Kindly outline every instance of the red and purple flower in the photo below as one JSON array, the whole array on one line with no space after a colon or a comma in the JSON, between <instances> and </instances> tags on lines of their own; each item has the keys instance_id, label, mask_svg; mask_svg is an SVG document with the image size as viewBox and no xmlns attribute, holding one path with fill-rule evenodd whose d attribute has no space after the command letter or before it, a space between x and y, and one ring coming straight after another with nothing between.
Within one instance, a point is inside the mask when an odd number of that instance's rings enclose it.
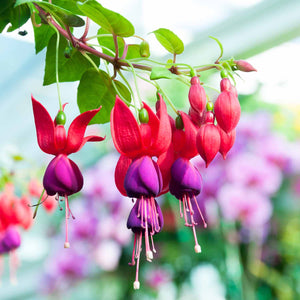
<instances>
[{"instance_id":1,"label":"red and purple flower","mask_svg":"<svg viewBox=\"0 0 300 300\"><path fill-rule=\"evenodd\" d=\"M57 118L53 121L50 115L41 103L36 100L32 97L32 102L37 136L38 144L42 151L55 156L46 169L43 181L44 187L48 195L52 196L53 195L64 197L66 208L66 236L65 247L69 248L67 224L67 220L71 214L68 201L68 196L78 192L82 189L83 183L83 178L79 167L71 160L67 156L78 151L83 147L86 142L98 141L102 141L104 138L97 136L90 136L84 137L87 126L92 119L100 110L100 108L84 112L74 119L69 128L67 136L64 124L66 122L62 122ZM64 113L62 109L58 114Z\"/></svg>"}]
</instances>

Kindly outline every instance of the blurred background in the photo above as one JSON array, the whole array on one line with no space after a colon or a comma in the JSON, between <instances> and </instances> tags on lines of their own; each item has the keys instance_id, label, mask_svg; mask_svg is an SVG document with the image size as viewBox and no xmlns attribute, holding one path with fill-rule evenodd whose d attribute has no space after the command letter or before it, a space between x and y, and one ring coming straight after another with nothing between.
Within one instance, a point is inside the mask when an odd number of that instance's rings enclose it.
<instances>
[{"instance_id":1,"label":"blurred background","mask_svg":"<svg viewBox=\"0 0 300 300\"><path fill-rule=\"evenodd\" d=\"M151 264L142 259L140 270L141 290L133 291L132 284L136 268L128 266L131 256L133 236L126 226L127 217L132 206L131 200L121 196L115 187L113 174L118 155L113 149L108 125L97 126L93 129L106 136L108 141L93 145L88 145L72 157L84 170L85 186L79 195L71 197L71 208L76 220L70 220L70 249L64 249L64 213L52 206L40 207L33 225L29 231L22 231L22 246L17 250L18 262L4 255L0 262L1 286L0 299L162 299L166 300L181 299L283 299L300 299L300 114L299 87L300 19L300 2L296 0L215 0L211 1L193 0L180 1L134 0L113 1L102 0L105 7L118 11L134 24L138 35L147 37L150 43L152 56L168 60L168 56L149 32L161 27L170 28L185 42L185 51L177 60L196 65L214 62L219 54L219 47L209 36L217 37L224 45L224 58L247 59L259 72L243 74L237 80L237 88L242 109L242 117L237 129L236 143L225 161L219 155L206 170L200 159L193 160L203 176L204 187L197 199L204 211L208 226L204 231L202 224L197 228L199 242L202 248L202 254L194 254L193 233L179 217L177 200L171 194L158 200L164 211L165 225L163 232L155 237L158 253ZM37 146L30 97L31 93L46 106L53 117L57 109L56 85L42 87L45 50L35 56L31 24L27 23L20 29L29 31L24 38L15 32L0 34L0 115L1 123L0 172L2 180L6 176L13 178L16 194L30 193L28 182L34 180L38 191L48 158ZM76 103L77 83L62 83L61 90L63 101L69 103L66 109L69 121L79 113ZM188 90L185 86L163 83L170 98L182 109L186 109ZM218 89L220 77L212 71L200 78L208 85ZM154 90L139 81L143 98L154 98ZM216 95L212 89L206 88L212 100ZM39 199L31 196L31 202L35 203ZM18 264L16 280L13 271Z\"/></svg>"}]
</instances>

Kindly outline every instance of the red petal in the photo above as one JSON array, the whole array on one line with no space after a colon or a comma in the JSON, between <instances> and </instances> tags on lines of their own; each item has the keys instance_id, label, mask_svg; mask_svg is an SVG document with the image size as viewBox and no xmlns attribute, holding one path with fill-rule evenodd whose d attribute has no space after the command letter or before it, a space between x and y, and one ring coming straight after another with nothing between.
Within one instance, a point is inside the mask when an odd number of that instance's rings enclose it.
<instances>
[{"instance_id":1,"label":"red petal","mask_svg":"<svg viewBox=\"0 0 300 300\"><path fill-rule=\"evenodd\" d=\"M197 155L198 153L196 145L196 141L197 129L192 122L188 116L188 115L183 112L180 112L180 113L184 126L185 139L184 146L180 152L180 156L185 158L190 159Z\"/></svg>"},{"instance_id":2,"label":"red petal","mask_svg":"<svg viewBox=\"0 0 300 300\"><path fill-rule=\"evenodd\" d=\"M154 156L158 156L167 151L168 148L171 142L172 137L172 133L171 128L169 117L167 113L167 108L165 103L163 100L161 95L159 94L160 99L159 102L159 106L160 108L158 113L159 119L159 127L157 131L152 133L152 140L153 142L151 146L151 150L150 154ZM149 123L150 121L150 115L149 117Z\"/></svg>"},{"instance_id":3,"label":"red petal","mask_svg":"<svg viewBox=\"0 0 300 300\"><path fill-rule=\"evenodd\" d=\"M92 110L87 111L81 114L74 119L69 128L68 133L67 141L67 145L64 151L64 153L68 155L69 154L76 152L83 146L86 141L84 139L84 135L87 127L89 123L96 114L100 111L101 107L100 108Z\"/></svg>"},{"instance_id":4,"label":"red petal","mask_svg":"<svg viewBox=\"0 0 300 300\"><path fill-rule=\"evenodd\" d=\"M48 112L43 105L31 96L34 116L36 129L38 143L41 150L45 152L46 153L55 155L58 153L57 152L54 141L54 123L51 117Z\"/></svg>"},{"instance_id":5,"label":"red petal","mask_svg":"<svg viewBox=\"0 0 300 300\"><path fill-rule=\"evenodd\" d=\"M125 191L124 184L124 180L128 169L132 161L133 160L127 157L128 156L121 155L116 166L115 173L115 182L116 186L122 195L127 196L126 189Z\"/></svg>"},{"instance_id":6,"label":"red petal","mask_svg":"<svg viewBox=\"0 0 300 300\"><path fill-rule=\"evenodd\" d=\"M112 137L115 147L120 154L133 158L141 153L143 148L141 135L140 131L139 126L133 114L125 103L117 96L116 97L115 105L111 112L111 131Z\"/></svg>"}]
</instances>

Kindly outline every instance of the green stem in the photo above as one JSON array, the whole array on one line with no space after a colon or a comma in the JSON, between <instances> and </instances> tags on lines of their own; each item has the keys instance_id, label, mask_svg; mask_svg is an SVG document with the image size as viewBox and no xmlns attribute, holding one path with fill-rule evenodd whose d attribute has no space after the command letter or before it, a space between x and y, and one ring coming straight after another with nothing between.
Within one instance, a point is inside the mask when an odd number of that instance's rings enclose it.
<instances>
[{"instance_id":1,"label":"green stem","mask_svg":"<svg viewBox=\"0 0 300 300\"><path fill-rule=\"evenodd\" d=\"M132 71L133 76L136 89L136 90L138 97L140 105L141 108L143 106L142 101L142 100L139 90L137 82L137 78L135 70L132 64L127 60L121 60L119 61L123 61L127 63L128 64Z\"/></svg>"},{"instance_id":2,"label":"green stem","mask_svg":"<svg viewBox=\"0 0 300 300\"><path fill-rule=\"evenodd\" d=\"M53 26L50 22L49 24L55 31L57 36L56 45L56 52L55 63L56 77L56 81L58 96L60 110L62 111L62 104L60 92L59 82L58 65L58 58L59 50L60 34L58 30L57 30L55 26Z\"/></svg>"},{"instance_id":3,"label":"green stem","mask_svg":"<svg viewBox=\"0 0 300 300\"><path fill-rule=\"evenodd\" d=\"M86 52L81 52L81 53L92 65L96 70L98 72L99 72L99 68L98 67L95 63L89 56Z\"/></svg>"},{"instance_id":4,"label":"green stem","mask_svg":"<svg viewBox=\"0 0 300 300\"><path fill-rule=\"evenodd\" d=\"M133 98L134 103L135 103L134 94L132 89L128 81L121 71L119 69L118 73L121 77L130 91L131 94ZM136 105L134 105L130 103L128 104L132 106L135 108L135 109L138 115L138 107L137 109Z\"/></svg>"},{"instance_id":5,"label":"green stem","mask_svg":"<svg viewBox=\"0 0 300 300\"><path fill-rule=\"evenodd\" d=\"M37 205L36 203L36 207L35 210L33 214L33 218L35 218L36 217L39 206L41 203L41 201L43 197L45 190L44 188L40 196Z\"/></svg>"}]
</instances>

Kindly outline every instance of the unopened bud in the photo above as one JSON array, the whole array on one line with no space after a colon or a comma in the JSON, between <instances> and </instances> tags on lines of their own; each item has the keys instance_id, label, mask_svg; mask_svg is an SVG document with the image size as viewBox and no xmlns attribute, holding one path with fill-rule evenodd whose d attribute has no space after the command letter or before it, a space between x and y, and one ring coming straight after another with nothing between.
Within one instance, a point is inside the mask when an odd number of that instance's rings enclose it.
<instances>
[{"instance_id":1,"label":"unopened bud","mask_svg":"<svg viewBox=\"0 0 300 300\"><path fill-rule=\"evenodd\" d=\"M238 60L233 62L236 64L236 68L241 71L246 72L258 71L251 65L251 64L246 61L242 60Z\"/></svg>"}]
</instances>

